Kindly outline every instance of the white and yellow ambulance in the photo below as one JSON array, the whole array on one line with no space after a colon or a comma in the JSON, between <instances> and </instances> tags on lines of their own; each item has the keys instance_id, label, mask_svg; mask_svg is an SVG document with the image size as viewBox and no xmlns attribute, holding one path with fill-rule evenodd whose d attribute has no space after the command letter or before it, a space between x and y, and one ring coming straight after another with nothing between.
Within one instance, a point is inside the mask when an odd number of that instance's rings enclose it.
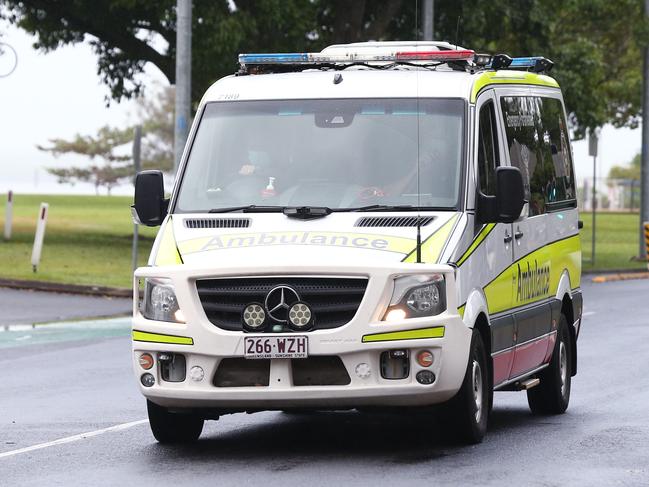
<instances>
[{"instance_id":1,"label":"white and yellow ambulance","mask_svg":"<svg viewBox=\"0 0 649 487\"><path fill-rule=\"evenodd\" d=\"M146 396L152 432L161 443L197 440L205 420L241 411L442 406L430 414L446 414L464 442L480 442L485 433L495 390L525 390L533 413L563 413L569 404L571 378L577 371L577 341L582 313L580 285L581 260L575 177L564 105L558 83L545 74L553 65L548 59L481 55L443 42L381 42L330 46L320 53L242 54L238 73L213 83L200 102L170 198L165 200L162 173L151 170L137 175L134 216L142 225L161 225L148 265L134 272L133 362L141 391Z\"/></svg>"}]
</instances>

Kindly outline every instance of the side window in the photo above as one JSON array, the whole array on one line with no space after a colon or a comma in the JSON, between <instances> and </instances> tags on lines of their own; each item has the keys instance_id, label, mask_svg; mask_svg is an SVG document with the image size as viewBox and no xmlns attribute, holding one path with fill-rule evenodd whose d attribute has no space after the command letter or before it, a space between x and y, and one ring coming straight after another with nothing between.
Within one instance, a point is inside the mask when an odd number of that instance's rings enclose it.
<instances>
[{"instance_id":1,"label":"side window","mask_svg":"<svg viewBox=\"0 0 649 487\"><path fill-rule=\"evenodd\" d=\"M529 217L545 213L546 194L552 171L551 166L544 164L546 140L547 138L542 125L540 107L541 101L539 97L521 96L501 97L501 104L505 126L505 130L510 158L512 165L519 168L522 174L525 188L526 198L529 203Z\"/></svg>"},{"instance_id":2,"label":"side window","mask_svg":"<svg viewBox=\"0 0 649 487\"><path fill-rule=\"evenodd\" d=\"M576 199L572 159L569 142L569 136L566 125L562 103L559 99L551 98L541 98L541 117L547 140L545 161L552 169L551 177L546 192L546 201L550 205L567 201L572 201Z\"/></svg>"},{"instance_id":3,"label":"side window","mask_svg":"<svg viewBox=\"0 0 649 487\"><path fill-rule=\"evenodd\" d=\"M489 101L480 108L478 129L479 133L478 146L478 157L479 179L480 191L485 195L495 195L495 169L499 165L497 132L496 127L494 103Z\"/></svg>"}]
</instances>

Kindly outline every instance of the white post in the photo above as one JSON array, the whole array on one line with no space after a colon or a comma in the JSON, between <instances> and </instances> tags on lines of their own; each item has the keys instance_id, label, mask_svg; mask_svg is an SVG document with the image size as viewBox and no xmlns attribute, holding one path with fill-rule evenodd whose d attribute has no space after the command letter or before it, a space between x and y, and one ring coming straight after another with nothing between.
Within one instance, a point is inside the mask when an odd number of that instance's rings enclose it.
<instances>
[{"instance_id":1,"label":"white post","mask_svg":"<svg viewBox=\"0 0 649 487\"><path fill-rule=\"evenodd\" d=\"M4 239L8 241L11 237L12 229L13 207L13 192L9 189L7 197L6 212L4 230Z\"/></svg>"},{"instance_id":2,"label":"white post","mask_svg":"<svg viewBox=\"0 0 649 487\"><path fill-rule=\"evenodd\" d=\"M33 272L36 272L40 261L44 238L49 205L46 203L41 203L37 224L33 249L31 261L33 268Z\"/></svg>"},{"instance_id":3,"label":"white post","mask_svg":"<svg viewBox=\"0 0 649 487\"><path fill-rule=\"evenodd\" d=\"M643 222L645 242L646 252L645 256L646 256L647 261L647 267L649 271L649 222Z\"/></svg>"}]
</instances>

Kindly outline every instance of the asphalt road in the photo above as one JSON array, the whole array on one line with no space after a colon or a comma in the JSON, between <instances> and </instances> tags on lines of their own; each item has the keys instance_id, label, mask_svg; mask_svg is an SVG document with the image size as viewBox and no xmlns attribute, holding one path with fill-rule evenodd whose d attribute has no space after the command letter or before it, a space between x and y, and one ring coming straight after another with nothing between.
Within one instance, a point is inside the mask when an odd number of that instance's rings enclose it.
<instances>
[{"instance_id":1,"label":"asphalt road","mask_svg":"<svg viewBox=\"0 0 649 487\"><path fill-rule=\"evenodd\" d=\"M129 314L132 309L132 300L123 298L116 298L55 293L4 288L0 288L0 326L5 325L28 324L103 316L101 317Z\"/></svg>"},{"instance_id":2,"label":"asphalt road","mask_svg":"<svg viewBox=\"0 0 649 487\"><path fill-rule=\"evenodd\" d=\"M181 448L157 445L144 421L144 401L137 391L131 369L127 318L92 324L60 325L46 337L39 337L46 330L15 329L11 332L0 332L0 486L65 485L198 485L391 485L602 485L649 486L649 376L646 363L649 356L649 279L601 284L584 283L585 318L579 345L579 374L574 378L571 405L566 415L536 418L529 413L524 393L497 393L489 431L483 444L469 447L458 446L439 434L439 426L428 416L372 414L342 412L290 415L275 412L231 415L207 424L199 443ZM81 333L91 325L92 333ZM84 438L73 436L91 432Z\"/></svg>"}]
</instances>

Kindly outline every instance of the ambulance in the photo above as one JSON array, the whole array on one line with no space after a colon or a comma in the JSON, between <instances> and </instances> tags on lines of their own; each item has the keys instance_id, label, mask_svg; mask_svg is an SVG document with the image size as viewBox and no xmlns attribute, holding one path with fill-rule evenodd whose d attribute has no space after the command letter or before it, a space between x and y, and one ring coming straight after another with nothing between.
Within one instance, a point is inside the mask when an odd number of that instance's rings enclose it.
<instances>
[{"instance_id":1,"label":"ambulance","mask_svg":"<svg viewBox=\"0 0 649 487\"><path fill-rule=\"evenodd\" d=\"M485 55L444 42L371 42L329 46L320 53L240 54L238 72L211 85L199 105L169 198L160 171L145 171L137 174L133 212L136 222L160 228L147 266L135 270L132 360L140 390L146 398L151 429L158 442L190 442L199 438L205 421L236 412L334 410L389 410L401 415L415 410L443 420L457 439L468 444L483 440L496 391L525 391L533 414L560 414L568 408L572 377L577 373L577 341L582 317L581 258L575 175L566 113L560 87L549 75L553 63L544 57L512 58L504 54Z\"/></svg>"}]
</instances>

